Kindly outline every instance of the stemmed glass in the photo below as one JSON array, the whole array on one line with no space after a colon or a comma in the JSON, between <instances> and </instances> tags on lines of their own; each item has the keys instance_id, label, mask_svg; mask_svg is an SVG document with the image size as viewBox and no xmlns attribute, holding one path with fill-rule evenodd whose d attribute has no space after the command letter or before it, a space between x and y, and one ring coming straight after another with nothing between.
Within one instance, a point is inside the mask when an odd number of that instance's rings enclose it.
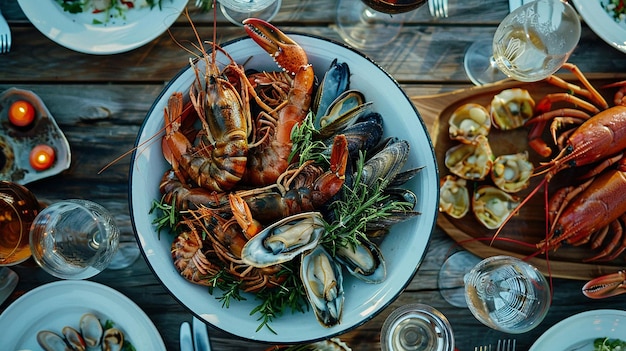
<instances>
[{"instance_id":1,"label":"stemmed glass","mask_svg":"<svg viewBox=\"0 0 626 351\"><path fill-rule=\"evenodd\" d=\"M218 0L221 11L228 20L235 25L242 26L242 21L248 18L252 17L270 21L278 12L281 6L282 0Z\"/></svg>"},{"instance_id":2,"label":"stemmed glass","mask_svg":"<svg viewBox=\"0 0 626 351\"><path fill-rule=\"evenodd\" d=\"M471 263L480 260L466 252L462 251L449 257L440 270L438 284L443 297L452 304L459 307L465 307L458 301L465 300L465 305L480 322L496 330L514 334L524 333L536 327L544 318L548 311L551 303L551 293L549 283L538 269L526 262L517 258L501 255L490 257L480 261L472 266ZM461 289L455 288L455 281L458 286L464 287Z\"/></svg>"},{"instance_id":3,"label":"stemmed glass","mask_svg":"<svg viewBox=\"0 0 626 351\"><path fill-rule=\"evenodd\" d=\"M472 44L465 53L464 64L467 75L475 85L489 84L507 77L526 82L538 81L546 78L557 71L567 60L579 41L581 30L581 25L576 11L568 4L560 0L536 0L519 7L506 16L497 28L492 41L479 41Z\"/></svg>"},{"instance_id":4,"label":"stemmed glass","mask_svg":"<svg viewBox=\"0 0 626 351\"><path fill-rule=\"evenodd\" d=\"M416 9L425 4L428 0L339 0L337 7L336 20L340 36L349 44L354 47L362 49L368 49L379 48L390 42L398 36L403 24L403 13Z\"/></svg>"},{"instance_id":5,"label":"stemmed glass","mask_svg":"<svg viewBox=\"0 0 626 351\"><path fill-rule=\"evenodd\" d=\"M452 329L447 319L441 312L430 306L424 304L414 303L402 306L393 311L386 319L381 329L380 343L382 351L401 351L405 350L422 351L438 350L439 351L451 351L455 350L455 343Z\"/></svg>"}]
</instances>

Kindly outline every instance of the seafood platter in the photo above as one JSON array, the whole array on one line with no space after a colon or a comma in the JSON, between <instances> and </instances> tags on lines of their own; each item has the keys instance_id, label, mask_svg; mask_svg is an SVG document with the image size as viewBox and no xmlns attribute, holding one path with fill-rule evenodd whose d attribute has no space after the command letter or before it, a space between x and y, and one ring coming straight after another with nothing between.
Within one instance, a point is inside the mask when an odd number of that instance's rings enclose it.
<instances>
[{"instance_id":1,"label":"seafood platter","mask_svg":"<svg viewBox=\"0 0 626 351\"><path fill-rule=\"evenodd\" d=\"M44 103L41 98L31 91L11 87L0 94L0 122L3 126L0 130L0 179L25 184L57 174L69 168L71 160L71 154L68 141Z\"/></svg>"},{"instance_id":2,"label":"seafood platter","mask_svg":"<svg viewBox=\"0 0 626 351\"><path fill-rule=\"evenodd\" d=\"M255 20L247 24L247 32L262 44L246 37L223 44L215 57L207 61L202 58L186 67L172 79L151 108L138 136L130 170L130 196L131 218L141 250L153 272L173 297L194 314L213 326L244 339L285 344L314 342L342 334L370 320L392 302L411 281L425 253L437 216L438 190L438 170L431 141L419 113L394 79L364 55L341 44L309 35L288 34L288 38L265 22ZM164 155L182 168L185 157L173 157L180 144L172 141L180 135L170 129L171 121L197 93L196 88L190 89L198 77L194 71L216 62L222 71L230 61L226 54L239 64L245 63L245 71L272 72L281 71L268 53L272 46L260 37L279 37L286 46L282 49L297 63L294 86L307 86L311 89L327 84L326 73L339 63L346 63L350 73L339 80L349 77L349 91L357 91L365 97L366 107L382 116L380 139L382 148L371 152L378 165L366 162L364 168L381 169L396 165L393 178L398 180L400 173L408 175L401 183L402 194L415 194L409 210L403 211L400 219L382 227L384 234L377 238L357 240L356 248L365 248L374 263L367 269L339 262L322 243L328 236L327 223L332 222L323 206L311 210L301 202L299 209L285 214L275 211L286 203L285 197L279 197L277 204L257 207L256 199L266 195L266 186L251 188L256 197L240 195L249 192L252 182L246 174L228 193L227 207L233 212L220 219L205 204L188 211L202 217L210 213L213 217L194 231L195 216L184 222L184 233L172 235L172 230L159 229L156 223L163 220L155 209L155 201L167 208L184 194L196 196L202 191L196 188L165 196L159 191L181 182ZM340 189L330 190L354 175L346 160L347 139L334 133L330 147L330 169L317 178L324 185L314 189L326 198ZM215 238L232 228L224 223L239 222L238 237L244 228L251 229L239 221L249 219L250 212L239 217L235 212L239 207L251 209L252 217L263 222L239 252L233 242ZM305 303L300 310L284 309L271 316L259 312L259 303L276 298L261 297L281 292L298 292ZM216 281L212 258L225 256L234 263L228 264L230 277L235 276L241 299L229 299L225 307L224 284L229 278ZM287 275L303 286L302 291L270 272L277 268L290 271ZM296 237L304 243L290 246L284 233L305 233L311 235ZM247 155L249 167L257 153L252 146ZM350 99L338 98L339 106L347 106L354 93L349 92ZM280 249L268 249L275 238L286 243L277 245ZM289 60L279 56L280 65L289 71ZM261 167L253 175L267 175L271 169ZM288 103L298 100L295 93L288 93ZM211 191L213 199L220 199L219 191ZM308 172L305 166L295 168L302 174ZM377 208L369 205L355 212ZM276 124L276 140L282 125ZM261 75L274 80L277 74ZM274 150L275 140L266 147ZM244 267L245 273L239 275L239 267ZM312 102L316 93L309 92ZM286 228L306 228L301 231Z\"/></svg>"},{"instance_id":3,"label":"seafood platter","mask_svg":"<svg viewBox=\"0 0 626 351\"><path fill-rule=\"evenodd\" d=\"M76 350L126 350L130 349L162 351L166 350L164 343L157 329L145 313L132 301L118 291L104 285L89 281L64 280L45 284L26 293L9 306L0 316L0 326L5 332L2 338L2 348L8 350L67 350L67 342Z\"/></svg>"},{"instance_id":4,"label":"seafood platter","mask_svg":"<svg viewBox=\"0 0 626 351\"><path fill-rule=\"evenodd\" d=\"M538 249L547 236L544 175L536 173L555 155L541 156L531 145L528 126L519 128L509 129L494 127L492 123L485 137L478 138L491 155L482 159L494 168L473 180L462 180L467 193L463 200L449 201L456 206L446 206L452 213L440 213L437 224L461 246L481 257L505 254L527 259L545 274L563 278L586 280L602 275L616 272L626 266L626 259L622 253L607 259L593 259L607 248L620 248L620 243L611 242L611 229L608 238L597 247L591 247L593 240L575 245L566 242L546 252ZM457 179L452 161L460 155L461 142L454 138L457 115L461 111L474 107L474 114L484 117L483 106L487 110L503 96L514 96L508 103L517 99L519 111L524 110L523 103L539 104L545 96L555 96L568 91L547 82L522 83L512 80L506 80L492 84L431 96L412 97L413 101L426 120L434 121L432 136L440 169L440 185L451 179ZM515 158L508 164L524 165L509 174L525 175L525 184L514 190L500 191L494 175L503 164L498 161L505 156ZM589 170L592 166L561 170L548 182L548 194L552 195L559 189L578 184L582 174ZM606 87L625 78L597 74L588 78L610 105L614 106L613 97L620 87ZM499 204L502 213L484 211L488 201ZM528 200L500 229L500 225L522 200ZM549 125L539 138L552 147ZM554 101L553 110L572 107L570 103ZM565 76L567 82L581 85L572 74ZM479 199L488 198L482 205L476 205Z\"/></svg>"}]
</instances>

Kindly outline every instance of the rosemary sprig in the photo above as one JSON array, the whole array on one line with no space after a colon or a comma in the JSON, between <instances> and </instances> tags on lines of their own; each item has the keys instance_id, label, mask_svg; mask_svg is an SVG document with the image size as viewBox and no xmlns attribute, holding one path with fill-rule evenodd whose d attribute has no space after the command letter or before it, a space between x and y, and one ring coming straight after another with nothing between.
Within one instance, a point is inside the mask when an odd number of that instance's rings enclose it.
<instances>
[{"instance_id":1,"label":"rosemary sprig","mask_svg":"<svg viewBox=\"0 0 626 351\"><path fill-rule=\"evenodd\" d=\"M319 140L319 133L315 128L313 121L314 117L313 113L309 112L301 124L296 126L292 129L291 136L292 144L293 142L292 150L287 161L291 162L295 157L299 155L300 166L305 161L312 160L318 163L329 164L328 147L323 141Z\"/></svg>"},{"instance_id":2,"label":"rosemary sprig","mask_svg":"<svg viewBox=\"0 0 626 351\"><path fill-rule=\"evenodd\" d=\"M222 302L222 308L228 308L232 300L241 301L246 300L246 298L242 296L240 291L241 281L236 278L224 269L222 269L216 274L208 278L209 284L208 291L212 296L214 292L214 288L218 288L222 290L223 294L217 297L217 300Z\"/></svg>"}]
</instances>

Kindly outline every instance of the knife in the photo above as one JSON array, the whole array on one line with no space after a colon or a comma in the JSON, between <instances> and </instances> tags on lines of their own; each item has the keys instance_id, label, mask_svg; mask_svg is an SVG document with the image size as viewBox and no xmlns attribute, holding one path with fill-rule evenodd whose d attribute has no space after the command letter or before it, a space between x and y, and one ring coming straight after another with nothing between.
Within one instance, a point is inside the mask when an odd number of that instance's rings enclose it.
<instances>
[{"instance_id":1,"label":"knife","mask_svg":"<svg viewBox=\"0 0 626 351\"><path fill-rule=\"evenodd\" d=\"M183 351L193 351L193 344L191 332L191 328L188 322L182 322L180 328L180 350Z\"/></svg>"},{"instance_id":2,"label":"knife","mask_svg":"<svg viewBox=\"0 0 626 351\"><path fill-rule=\"evenodd\" d=\"M204 322L203 322L194 316L192 321L193 333L193 338L195 347L194 351L211 351L210 343L209 338L207 327Z\"/></svg>"}]
</instances>

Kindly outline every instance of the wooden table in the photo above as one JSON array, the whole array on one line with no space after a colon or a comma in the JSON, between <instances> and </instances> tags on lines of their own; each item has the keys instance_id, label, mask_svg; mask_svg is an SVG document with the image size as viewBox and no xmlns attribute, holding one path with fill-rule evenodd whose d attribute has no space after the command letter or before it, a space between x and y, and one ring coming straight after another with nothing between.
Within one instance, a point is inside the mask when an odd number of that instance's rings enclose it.
<instances>
[{"instance_id":1,"label":"wooden table","mask_svg":"<svg viewBox=\"0 0 626 351\"><path fill-rule=\"evenodd\" d=\"M0 9L11 25L13 36L12 52L0 56L0 91L13 87L33 90L43 99L66 135L72 148L72 166L62 174L27 185L41 201L52 202L66 198L86 198L100 203L113 212L126 240L134 240L129 216L128 193L129 157L124 158L99 175L101 168L132 147L141 124L149 108L165 85L188 61L189 54L177 46L172 39L194 41L188 20L181 16L171 29L146 45L126 53L104 56L77 53L56 44L43 35L30 23L14 0L0 0ZM470 2L450 0L451 10L450 18L438 19L430 17L427 5L413 12L398 39L387 47L366 53L397 79L410 96L434 94L473 86L463 71L463 53L474 40L490 39L498 23L508 12L508 2L504 0L477 0ZM475 345L495 342L498 338L513 337L484 327L466 309L453 307L443 300L437 288L437 273L453 242L440 228L433 231L427 254L412 282L394 303L364 325L341 336L354 350L378 350L380 326L391 311L404 304L415 302L428 304L442 311L451 322L459 351L471 351ZM91 279L116 289L134 301L148 314L159 330L169 350L179 350L178 333L181 322L191 321L192 315L162 287L141 257L132 267L121 271L105 271ZM604 300L590 300L579 292L584 281L555 279L553 304L544 322L528 333L516 336L519 350L526 350L546 330L560 320L583 311L602 308L626 309L626 295ZM281 10L273 22L287 31L303 31L341 41L334 27L335 0L284 0ZM570 60L585 72L610 74L626 72L626 56L605 43L584 24L581 41ZM0 313L13 301L33 288L56 280L30 261L13 267L20 277L18 288L0 307ZM211 327L213 350L264 350L268 345L242 340ZM213 27L211 14L198 12L192 1L188 8L201 36L210 38ZM219 17L217 35L220 42L244 35L243 30ZM4 329L0 335L12 332Z\"/></svg>"}]
</instances>

